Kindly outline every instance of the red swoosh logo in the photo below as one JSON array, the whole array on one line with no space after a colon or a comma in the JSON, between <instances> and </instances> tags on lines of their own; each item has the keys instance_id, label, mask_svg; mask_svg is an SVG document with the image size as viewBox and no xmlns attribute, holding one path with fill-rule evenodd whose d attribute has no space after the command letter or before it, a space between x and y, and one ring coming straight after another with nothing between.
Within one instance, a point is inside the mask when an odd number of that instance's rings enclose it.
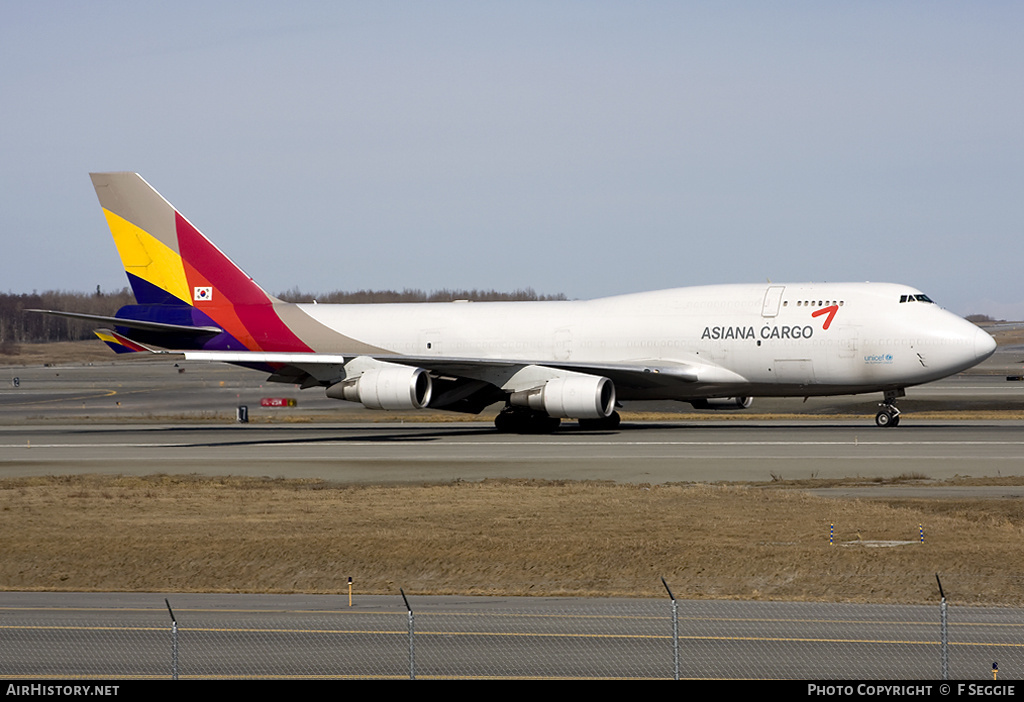
<instances>
[{"instance_id":1,"label":"red swoosh logo","mask_svg":"<svg viewBox=\"0 0 1024 702\"><path fill-rule=\"evenodd\" d=\"M828 330L830 325L838 310L838 305L831 305L812 312L811 316L815 318L826 314L828 315L823 325L823 330Z\"/></svg>"}]
</instances>

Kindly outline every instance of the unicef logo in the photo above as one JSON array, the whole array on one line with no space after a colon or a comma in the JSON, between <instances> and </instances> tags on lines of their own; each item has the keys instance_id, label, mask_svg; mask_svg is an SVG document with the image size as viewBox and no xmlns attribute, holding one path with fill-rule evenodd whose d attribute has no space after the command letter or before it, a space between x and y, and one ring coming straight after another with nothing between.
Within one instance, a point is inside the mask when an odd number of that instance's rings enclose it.
<instances>
[{"instance_id":1,"label":"unicef logo","mask_svg":"<svg viewBox=\"0 0 1024 702\"><path fill-rule=\"evenodd\" d=\"M894 360L894 356L891 354L879 354L875 355L867 355L863 357L865 364L892 364Z\"/></svg>"}]
</instances>

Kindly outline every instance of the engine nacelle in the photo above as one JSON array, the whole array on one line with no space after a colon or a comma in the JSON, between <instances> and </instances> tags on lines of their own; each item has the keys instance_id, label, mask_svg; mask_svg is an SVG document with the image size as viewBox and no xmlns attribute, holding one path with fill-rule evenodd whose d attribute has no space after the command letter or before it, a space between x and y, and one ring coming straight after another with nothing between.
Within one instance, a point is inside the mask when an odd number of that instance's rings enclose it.
<instances>
[{"instance_id":1,"label":"engine nacelle","mask_svg":"<svg viewBox=\"0 0 1024 702\"><path fill-rule=\"evenodd\" d=\"M342 381L325 390L328 397L358 402L371 409L396 410L422 409L428 405L431 398L432 382L428 372L421 368L402 366L396 364L368 369L356 378Z\"/></svg>"},{"instance_id":2,"label":"engine nacelle","mask_svg":"<svg viewBox=\"0 0 1024 702\"><path fill-rule=\"evenodd\" d=\"M729 410L746 409L750 407L752 403L752 397L728 397L726 398L710 398L690 401L690 403L694 409L703 410Z\"/></svg>"},{"instance_id":3,"label":"engine nacelle","mask_svg":"<svg viewBox=\"0 0 1024 702\"><path fill-rule=\"evenodd\" d=\"M513 393L510 398L511 404L543 411L553 418L597 419L608 417L613 413L615 404L615 386L609 378L579 374L551 379L542 386L528 390Z\"/></svg>"}]
</instances>

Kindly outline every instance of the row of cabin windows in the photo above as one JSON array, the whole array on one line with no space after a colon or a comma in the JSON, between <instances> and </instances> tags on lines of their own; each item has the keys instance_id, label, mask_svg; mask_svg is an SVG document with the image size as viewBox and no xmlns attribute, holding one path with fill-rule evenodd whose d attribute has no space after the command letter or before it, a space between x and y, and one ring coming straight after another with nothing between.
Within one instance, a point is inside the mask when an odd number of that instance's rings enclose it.
<instances>
[{"instance_id":1,"label":"row of cabin windows","mask_svg":"<svg viewBox=\"0 0 1024 702\"><path fill-rule=\"evenodd\" d=\"M926 294L906 294L900 296L900 303L913 302L922 302L935 304ZM843 306L845 301L820 301L813 301L815 300L805 301L801 300L796 302L796 306L815 306L819 307L831 305ZM788 306L788 301L784 301L783 304L784 307Z\"/></svg>"},{"instance_id":2,"label":"row of cabin windows","mask_svg":"<svg viewBox=\"0 0 1024 702\"><path fill-rule=\"evenodd\" d=\"M802 301L796 301L796 306L816 306L818 307L835 305L840 306L844 306L844 301L827 301L829 300L815 302L814 300L806 301L800 300ZM784 301L783 304L784 307L788 306L788 301Z\"/></svg>"}]
</instances>

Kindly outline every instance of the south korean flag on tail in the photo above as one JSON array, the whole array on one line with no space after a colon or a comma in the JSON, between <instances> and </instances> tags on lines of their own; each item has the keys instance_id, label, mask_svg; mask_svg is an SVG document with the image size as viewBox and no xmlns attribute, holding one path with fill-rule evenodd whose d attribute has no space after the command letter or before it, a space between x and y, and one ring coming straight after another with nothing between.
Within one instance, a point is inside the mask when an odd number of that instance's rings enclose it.
<instances>
[{"instance_id":1,"label":"south korean flag on tail","mask_svg":"<svg viewBox=\"0 0 1024 702\"><path fill-rule=\"evenodd\" d=\"M212 300L212 287L208 286L202 287L194 287L193 298L195 302L204 302Z\"/></svg>"}]
</instances>

